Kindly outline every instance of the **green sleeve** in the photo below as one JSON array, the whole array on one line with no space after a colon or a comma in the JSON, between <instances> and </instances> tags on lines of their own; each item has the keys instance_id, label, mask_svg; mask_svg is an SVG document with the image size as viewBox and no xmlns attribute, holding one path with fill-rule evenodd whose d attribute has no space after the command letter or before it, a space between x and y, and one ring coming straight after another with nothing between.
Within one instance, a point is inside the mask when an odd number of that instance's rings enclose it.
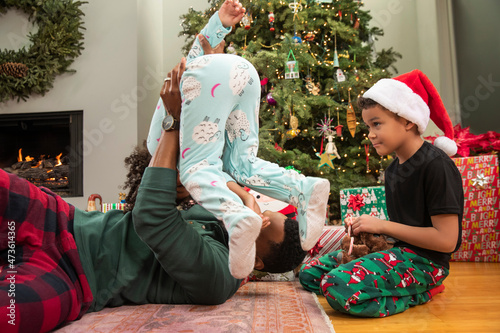
<instances>
[{"instance_id":1,"label":"green sleeve","mask_svg":"<svg viewBox=\"0 0 500 333\"><path fill-rule=\"evenodd\" d=\"M183 219L175 204L176 192L176 171L171 169L148 167L145 172L138 193L133 215L134 226L138 235L149 247L154 253L164 270L184 289L186 297L191 302L195 304L219 304L224 302L234 294L238 288L240 281L233 278L228 270L228 249L220 242L208 236L204 236L189 223Z\"/></svg>"},{"instance_id":2,"label":"green sleeve","mask_svg":"<svg viewBox=\"0 0 500 333\"><path fill-rule=\"evenodd\" d=\"M209 43L212 47L216 47L232 29L231 27L225 28L220 20L219 16L218 11L212 16L207 24L199 33L205 36ZM188 54L187 59L188 62L204 54L203 50L197 38L195 40Z\"/></svg>"}]
</instances>

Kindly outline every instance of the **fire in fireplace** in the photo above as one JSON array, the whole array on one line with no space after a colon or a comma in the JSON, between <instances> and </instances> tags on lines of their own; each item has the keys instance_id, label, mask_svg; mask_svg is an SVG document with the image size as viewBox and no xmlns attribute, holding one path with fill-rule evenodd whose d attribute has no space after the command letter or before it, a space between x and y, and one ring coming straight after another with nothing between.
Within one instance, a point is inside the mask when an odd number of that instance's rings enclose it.
<instances>
[{"instance_id":1,"label":"fire in fireplace","mask_svg":"<svg viewBox=\"0 0 500 333\"><path fill-rule=\"evenodd\" d=\"M0 167L9 172L14 173L38 186L43 186L64 197L77 196L83 195L83 179L82 156L81 152L83 123L83 111L65 111L61 112L19 114L6 114L0 115L0 159Z\"/></svg>"},{"instance_id":2,"label":"fire in fireplace","mask_svg":"<svg viewBox=\"0 0 500 333\"><path fill-rule=\"evenodd\" d=\"M22 154L22 147L19 151L18 162L17 162L11 166L12 172L17 174L19 176L28 180L38 186L43 186L55 191L69 187L69 158L66 156L62 158L62 153L54 157L42 155L37 158L26 156L24 160Z\"/></svg>"}]
</instances>

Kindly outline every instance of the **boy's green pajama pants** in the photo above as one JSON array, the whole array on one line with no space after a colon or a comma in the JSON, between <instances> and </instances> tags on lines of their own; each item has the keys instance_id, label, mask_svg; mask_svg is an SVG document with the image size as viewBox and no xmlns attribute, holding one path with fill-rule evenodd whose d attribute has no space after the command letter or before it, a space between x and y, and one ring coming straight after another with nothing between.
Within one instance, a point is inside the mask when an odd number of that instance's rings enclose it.
<instances>
[{"instance_id":1,"label":"boy's green pajama pants","mask_svg":"<svg viewBox=\"0 0 500 333\"><path fill-rule=\"evenodd\" d=\"M339 264L337 257L342 250L335 251L304 265L300 271L299 279L303 287L318 294L323 294L332 308L338 311L362 317L384 317L402 312L412 306L423 304L431 300L432 296L444 290L442 283L449 273L447 268L437 265L406 248L395 247L389 250L373 253L345 264Z\"/></svg>"}]
</instances>

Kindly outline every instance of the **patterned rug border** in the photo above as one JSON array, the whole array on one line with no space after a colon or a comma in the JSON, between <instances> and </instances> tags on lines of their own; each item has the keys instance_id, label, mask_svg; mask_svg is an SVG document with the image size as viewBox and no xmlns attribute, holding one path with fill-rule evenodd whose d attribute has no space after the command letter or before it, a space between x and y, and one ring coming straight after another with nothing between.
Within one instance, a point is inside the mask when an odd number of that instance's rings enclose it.
<instances>
[{"instance_id":1,"label":"patterned rug border","mask_svg":"<svg viewBox=\"0 0 500 333\"><path fill-rule=\"evenodd\" d=\"M229 333L252 332L260 332L335 333L333 326L315 294L307 291L296 281L290 282L262 281L260 282L250 282L242 286L232 298L223 304L214 306L151 304L113 308L106 308L99 312L86 314L78 321L72 323L56 331L58 333L99 332L105 333L112 332L120 333L125 332L166 332L203 332Z\"/></svg>"}]
</instances>

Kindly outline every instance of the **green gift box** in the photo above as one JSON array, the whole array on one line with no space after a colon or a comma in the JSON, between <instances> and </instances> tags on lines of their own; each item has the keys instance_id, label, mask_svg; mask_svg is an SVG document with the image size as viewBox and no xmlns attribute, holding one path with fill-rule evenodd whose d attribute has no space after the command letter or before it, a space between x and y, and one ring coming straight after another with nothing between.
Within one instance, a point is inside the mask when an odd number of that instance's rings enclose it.
<instances>
[{"instance_id":1,"label":"green gift box","mask_svg":"<svg viewBox=\"0 0 500 333\"><path fill-rule=\"evenodd\" d=\"M343 225L346 218L360 216L364 214L370 215L384 220L388 219L385 194L385 186L375 186L373 187L363 187L343 189L340 192L341 215Z\"/></svg>"}]
</instances>

